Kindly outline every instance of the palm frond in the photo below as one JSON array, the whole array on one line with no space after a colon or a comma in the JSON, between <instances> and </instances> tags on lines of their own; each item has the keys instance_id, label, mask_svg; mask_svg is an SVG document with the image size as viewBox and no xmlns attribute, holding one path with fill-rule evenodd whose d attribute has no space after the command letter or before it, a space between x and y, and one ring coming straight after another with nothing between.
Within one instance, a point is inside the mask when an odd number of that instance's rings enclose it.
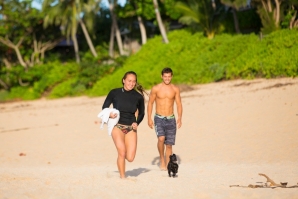
<instances>
[{"instance_id":1,"label":"palm frond","mask_svg":"<svg viewBox=\"0 0 298 199\"><path fill-rule=\"evenodd\" d=\"M196 5L189 6L182 2L177 2L175 6L175 7L179 13L180 12L183 15L180 19L181 23L185 22L185 24L188 24L192 22L199 23L200 23L200 20L198 16L197 7Z\"/></svg>"}]
</instances>

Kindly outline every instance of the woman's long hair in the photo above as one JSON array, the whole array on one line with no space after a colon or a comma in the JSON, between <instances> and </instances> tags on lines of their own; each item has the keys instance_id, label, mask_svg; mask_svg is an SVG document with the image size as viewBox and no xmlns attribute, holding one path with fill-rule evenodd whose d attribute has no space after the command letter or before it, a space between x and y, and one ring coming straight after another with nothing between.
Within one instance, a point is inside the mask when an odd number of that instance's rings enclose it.
<instances>
[{"instance_id":1,"label":"woman's long hair","mask_svg":"<svg viewBox=\"0 0 298 199\"><path fill-rule=\"evenodd\" d=\"M135 75L136 79L136 82L135 89L144 96L144 93L148 95L148 94L144 89L142 86L142 85L139 84L137 80L137 74L133 71L129 71L125 73L122 79L122 83L124 86L123 80L125 80L127 76L128 75L130 74Z\"/></svg>"}]
</instances>

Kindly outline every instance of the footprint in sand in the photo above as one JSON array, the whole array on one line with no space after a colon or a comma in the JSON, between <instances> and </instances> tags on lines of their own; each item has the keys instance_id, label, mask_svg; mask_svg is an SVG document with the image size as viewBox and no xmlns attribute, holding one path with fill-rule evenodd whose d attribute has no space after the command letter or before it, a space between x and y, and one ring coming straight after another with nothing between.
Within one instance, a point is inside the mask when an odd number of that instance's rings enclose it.
<instances>
[{"instance_id":1,"label":"footprint in sand","mask_svg":"<svg viewBox=\"0 0 298 199\"><path fill-rule=\"evenodd\" d=\"M124 180L128 180L129 181L136 182L138 180L134 178L127 177L127 178L122 179Z\"/></svg>"},{"instance_id":2,"label":"footprint in sand","mask_svg":"<svg viewBox=\"0 0 298 199\"><path fill-rule=\"evenodd\" d=\"M112 178L113 177L108 171L106 174L107 179L108 178Z\"/></svg>"},{"instance_id":3,"label":"footprint in sand","mask_svg":"<svg viewBox=\"0 0 298 199\"><path fill-rule=\"evenodd\" d=\"M129 177L127 177L123 179L122 179L117 175L118 176L113 175L108 172L106 173L106 177L110 179L111 178L117 178L122 180L126 180L134 182L138 181L137 180L137 179Z\"/></svg>"}]
</instances>

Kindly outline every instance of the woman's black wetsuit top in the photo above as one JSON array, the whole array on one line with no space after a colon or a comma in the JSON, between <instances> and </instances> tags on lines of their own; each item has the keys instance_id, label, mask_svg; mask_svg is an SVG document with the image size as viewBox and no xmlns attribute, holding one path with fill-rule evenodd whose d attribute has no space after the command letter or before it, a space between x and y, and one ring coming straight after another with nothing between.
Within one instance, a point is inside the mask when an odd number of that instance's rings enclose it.
<instances>
[{"instance_id":1,"label":"woman's black wetsuit top","mask_svg":"<svg viewBox=\"0 0 298 199\"><path fill-rule=\"evenodd\" d=\"M120 111L120 118L118 122L120 124L127 125L131 125L135 122L139 125L143 119L144 118L145 110L144 99L142 95L135 90L126 91L124 88L117 88L110 91L102 107L102 109L107 108L109 108L112 103L114 108ZM135 113L138 109L138 115L137 119L135 116Z\"/></svg>"}]
</instances>

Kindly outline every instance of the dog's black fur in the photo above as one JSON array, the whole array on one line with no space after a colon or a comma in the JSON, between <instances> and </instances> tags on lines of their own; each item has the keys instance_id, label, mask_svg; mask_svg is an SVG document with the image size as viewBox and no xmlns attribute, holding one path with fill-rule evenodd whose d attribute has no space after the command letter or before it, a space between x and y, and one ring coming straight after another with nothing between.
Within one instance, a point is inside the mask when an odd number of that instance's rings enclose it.
<instances>
[{"instance_id":1,"label":"dog's black fur","mask_svg":"<svg viewBox=\"0 0 298 199\"><path fill-rule=\"evenodd\" d=\"M170 158L169 162L167 166L169 177L176 177L176 173L178 173L178 167L179 167L177 163L177 159L175 154L171 155L170 156L169 158ZM171 174L172 172L172 176Z\"/></svg>"}]
</instances>

